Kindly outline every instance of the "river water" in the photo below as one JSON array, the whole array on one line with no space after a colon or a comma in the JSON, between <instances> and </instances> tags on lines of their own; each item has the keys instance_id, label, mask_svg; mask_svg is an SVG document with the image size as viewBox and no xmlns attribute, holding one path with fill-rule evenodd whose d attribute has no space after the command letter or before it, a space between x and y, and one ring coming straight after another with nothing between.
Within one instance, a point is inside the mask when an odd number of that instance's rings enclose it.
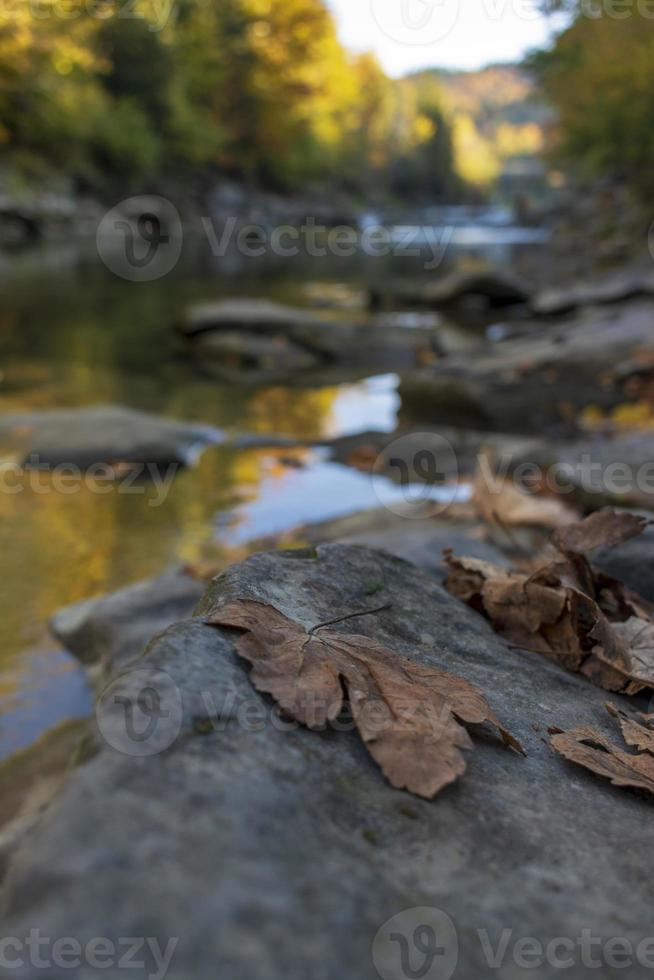
<instances>
[{"instance_id":1,"label":"river water","mask_svg":"<svg viewBox=\"0 0 654 980\"><path fill-rule=\"evenodd\" d=\"M324 293L342 298L390 276L421 272L420 260L398 257L254 259L220 262L205 254L180 263L173 273L155 282L129 283L110 273L90 250L52 245L42 251L11 255L0 265L0 412L113 403L212 425L229 433L276 433L307 441L370 429L393 431L398 404L394 374L319 388L277 386L254 390L229 386L202 375L184 356L172 324L189 303L231 296L261 296L296 305L309 305ZM180 473L159 506L153 506L154 492L97 495L82 486L72 495L28 488L17 494L0 491L0 553L2 557L2 586L0 590L0 760L28 746L55 724L90 713L91 700L84 674L75 661L48 636L47 619L61 606L110 591L157 573L174 564L203 562L213 555L237 556L249 539L378 504L369 476L330 462L317 450L231 450L219 447L206 452L195 466ZM513 227L492 214L470 216L462 212L448 241L446 264L512 266L524 261L536 262L544 243L541 232ZM366 312L342 308L329 315L365 318ZM449 322L448 329L465 339L469 326ZM305 465L288 465L289 454Z\"/></svg>"}]
</instances>

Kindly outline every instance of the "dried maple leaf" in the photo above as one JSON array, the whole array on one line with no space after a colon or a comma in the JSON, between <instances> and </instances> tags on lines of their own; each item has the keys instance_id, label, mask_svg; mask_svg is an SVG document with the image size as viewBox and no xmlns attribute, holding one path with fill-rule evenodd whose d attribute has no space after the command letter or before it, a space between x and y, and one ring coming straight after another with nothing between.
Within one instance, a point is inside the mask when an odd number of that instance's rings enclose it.
<instances>
[{"instance_id":1,"label":"dried maple leaf","mask_svg":"<svg viewBox=\"0 0 654 980\"><path fill-rule=\"evenodd\" d=\"M613 785L643 789L654 794L654 757L648 753L633 754L620 749L612 742L590 727L580 727L567 732L561 732L555 729L551 730L551 744L555 751L566 759L610 780Z\"/></svg>"},{"instance_id":2,"label":"dried maple leaf","mask_svg":"<svg viewBox=\"0 0 654 980\"><path fill-rule=\"evenodd\" d=\"M481 693L466 680L438 669L414 663L366 637L330 629L334 622L307 630L270 605L250 600L232 601L208 620L211 624L245 631L235 644L238 654L252 665L251 681L258 690L270 694L287 715L310 728L321 728L338 717L347 695L356 727L368 749L393 786L430 799L464 772L466 766L462 751L473 747L464 724L491 723L497 730L506 744L521 752L521 745L501 726Z\"/></svg>"}]
</instances>

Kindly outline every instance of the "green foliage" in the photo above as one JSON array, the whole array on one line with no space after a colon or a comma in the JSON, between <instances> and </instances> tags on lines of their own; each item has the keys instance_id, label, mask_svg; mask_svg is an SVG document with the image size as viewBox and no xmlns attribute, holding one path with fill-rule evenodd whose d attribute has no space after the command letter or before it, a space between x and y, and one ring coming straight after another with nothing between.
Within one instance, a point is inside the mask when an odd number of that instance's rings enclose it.
<instances>
[{"instance_id":1,"label":"green foliage","mask_svg":"<svg viewBox=\"0 0 654 980\"><path fill-rule=\"evenodd\" d=\"M426 73L415 76L404 83L408 90L408 97L413 100L413 110L410 114L413 122L413 132L395 172L394 184L396 191L404 196L410 195L412 188L426 189L432 197L443 198L455 196L461 189L461 182L455 174L454 148L451 129L443 107L441 86L433 76Z\"/></svg>"},{"instance_id":2,"label":"green foliage","mask_svg":"<svg viewBox=\"0 0 654 980\"><path fill-rule=\"evenodd\" d=\"M178 0L163 19L161 0L136 0L136 7L115 4L101 9L98 0L67 0L65 19L61 0L34 0L33 4L6 5L0 13L0 151L5 159L24 160L26 155L100 188L110 179L157 178L185 170L221 173L284 190L306 183L437 197L448 194L455 185L449 124L441 108L437 83L392 82L370 55L351 57L343 50L323 0Z\"/></svg>"},{"instance_id":3,"label":"green foliage","mask_svg":"<svg viewBox=\"0 0 654 980\"><path fill-rule=\"evenodd\" d=\"M91 147L93 160L97 162L101 169L127 177L132 175L145 176L152 174L157 170L163 150L161 141L157 136L146 111L136 100L127 97L114 99L107 112L94 117L91 135Z\"/></svg>"},{"instance_id":4,"label":"green foliage","mask_svg":"<svg viewBox=\"0 0 654 980\"><path fill-rule=\"evenodd\" d=\"M635 4L628 17L616 19L605 14L596 18L581 15L558 39L552 51L539 54L532 60L547 94L558 111L559 122L553 154L556 159L573 164L590 176L618 176L628 180L637 189L648 195L654 188L654 97L654 30L651 18L643 18Z\"/></svg>"}]
</instances>

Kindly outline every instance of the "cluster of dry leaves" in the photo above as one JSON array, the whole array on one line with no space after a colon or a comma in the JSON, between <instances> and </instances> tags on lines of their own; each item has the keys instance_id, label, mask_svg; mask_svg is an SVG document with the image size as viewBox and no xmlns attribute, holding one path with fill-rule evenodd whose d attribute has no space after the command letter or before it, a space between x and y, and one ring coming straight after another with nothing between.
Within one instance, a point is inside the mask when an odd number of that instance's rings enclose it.
<instances>
[{"instance_id":1,"label":"cluster of dry leaves","mask_svg":"<svg viewBox=\"0 0 654 980\"><path fill-rule=\"evenodd\" d=\"M321 729L341 716L346 703L364 744L393 786L430 799L465 772L464 751L473 747L466 725L490 723L510 748L523 753L520 743L502 727L483 695L466 680L445 671L409 660L366 636L343 631L345 621L380 612L384 609L364 609L307 629L268 604L252 600L234 600L209 618L208 623L240 631L235 650L251 665L250 679L257 689L272 696L286 716L312 729ZM485 615L506 642L519 649L538 651L609 690L633 694L646 687L654 688L654 628L649 605L618 581L593 568L587 556L595 547L615 545L641 533L648 522L638 516L606 510L558 528L544 557L531 572L513 572L477 559L445 556L450 570L445 584L451 593ZM654 793L654 716L629 717L612 706L606 706L618 720L627 745L639 750L637 755L621 749L589 727L566 732L552 729L552 746L561 755L611 779L616 785L642 787Z\"/></svg>"},{"instance_id":2,"label":"cluster of dry leaves","mask_svg":"<svg viewBox=\"0 0 654 980\"><path fill-rule=\"evenodd\" d=\"M587 557L597 546L611 547L642 533L648 521L636 515L606 510L556 531L547 554L530 574L512 572L486 562L446 554L449 574L445 584L450 592L486 616L499 634L513 647L537 651L557 661L565 668L580 673L607 690L631 694L654 687L654 625L651 605L617 580L593 568ZM638 752L625 751L591 727L583 726L567 732L550 728L552 747L563 757L611 780L614 785L642 789L654 793L654 715L636 714L632 716L607 703L607 710L618 722L625 744Z\"/></svg>"},{"instance_id":3,"label":"cluster of dry leaves","mask_svg":"<svg viewBox=\"0 0 654 980\"><path fill-rule=\"evenodd\" d=\"M520 573L476 559L446 555L449 572L445 585L449 592L488 618L496 631L512 646L541 653L555 660L569 670L580 673L607 690L629 694L654 686L654 623L650 617L651 606L619 581L593 568L587 556L595 547L615 545L641 533L647 524L646 520L632 514L603 510L578 523L569 525L555 532L550 546L533 571Z\"/></svg>"},{"instance_id":4,"label":"cluster of dry leaves","mask_svg":"<svg viewBox=\"0 0 654 980\"><path fill-rule=\"evenodd\" d=\"M307 630L271 605L249 600L234 600L208 620L213 625L232 627L244 632L236 644L237 653L252 665L251 681L258 690L272 695L286 716L312 729L320 729L340 716L347 696L354 723L366 747L393 786L430 799L464 772L466 766L462 751L474 747L464 725L488 722L499 732L505 744L522 753L522 747L501 725L481 693L466 680L439 669L416 663L362 635L343 632L330 627L352 618L382 610L365 610Z\"/></svg>"}]
</instances>

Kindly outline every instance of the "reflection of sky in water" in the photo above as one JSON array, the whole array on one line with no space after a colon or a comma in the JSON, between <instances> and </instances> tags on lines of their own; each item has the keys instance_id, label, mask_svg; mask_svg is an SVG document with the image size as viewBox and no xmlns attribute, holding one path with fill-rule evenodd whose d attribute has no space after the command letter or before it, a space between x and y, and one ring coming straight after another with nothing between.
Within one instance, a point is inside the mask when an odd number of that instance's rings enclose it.
<instances>
[{"instance_id":1,"label":"reflection of sky in water","mask_svg":"<svg viewBox=\"0 0 654 980\"><path fill-rule=\"evenodd\" d=\"M398 379L396 375L391 374L371 378L354 385L347 385L340 388L332 405L329 421L326 426L325 436L332 438L337 436L353 434L362 431L370 430L390 432L395 428L397 412L400 402L397 392Z\"/></svg>"},{"instance_id":2,"label":"reflection of sky in water","mask_svg":"<svg viewBox=\"0 0 654 980\"><path fill-rule=\"evenodd\" d=\"M60 650L42 649L26 651L22 658L20 673L12 675L13 692L9 700L0 703L0 760L33 743L35 732L44 731L69 719L87 716L92 711L92 700L84 672L71 656Z\"/></svg>"},{"instance_id":3,"label":"reflection of sky in water","mask_svg":"<svg viewBox=\"0 0 654 980\"><path fill-rule=\"evenodd\" d=\"M315 453L310 464L302 469L289 468L281 477L274 471L275 461L271 456L269 468L262 464L262 478L258 498L234 510L232 526L217 531L217 536L222 543L235 546L266 535L286 530L302 524L314 523L350 514L360 510L396 504L415 503L422 500L449 501L460 498L460 490L451 486L426 488L424 484L409 485L403 488L384 478L357 471L347 466L326 461L325 454Z\"/></svg>"}]
</instances>

